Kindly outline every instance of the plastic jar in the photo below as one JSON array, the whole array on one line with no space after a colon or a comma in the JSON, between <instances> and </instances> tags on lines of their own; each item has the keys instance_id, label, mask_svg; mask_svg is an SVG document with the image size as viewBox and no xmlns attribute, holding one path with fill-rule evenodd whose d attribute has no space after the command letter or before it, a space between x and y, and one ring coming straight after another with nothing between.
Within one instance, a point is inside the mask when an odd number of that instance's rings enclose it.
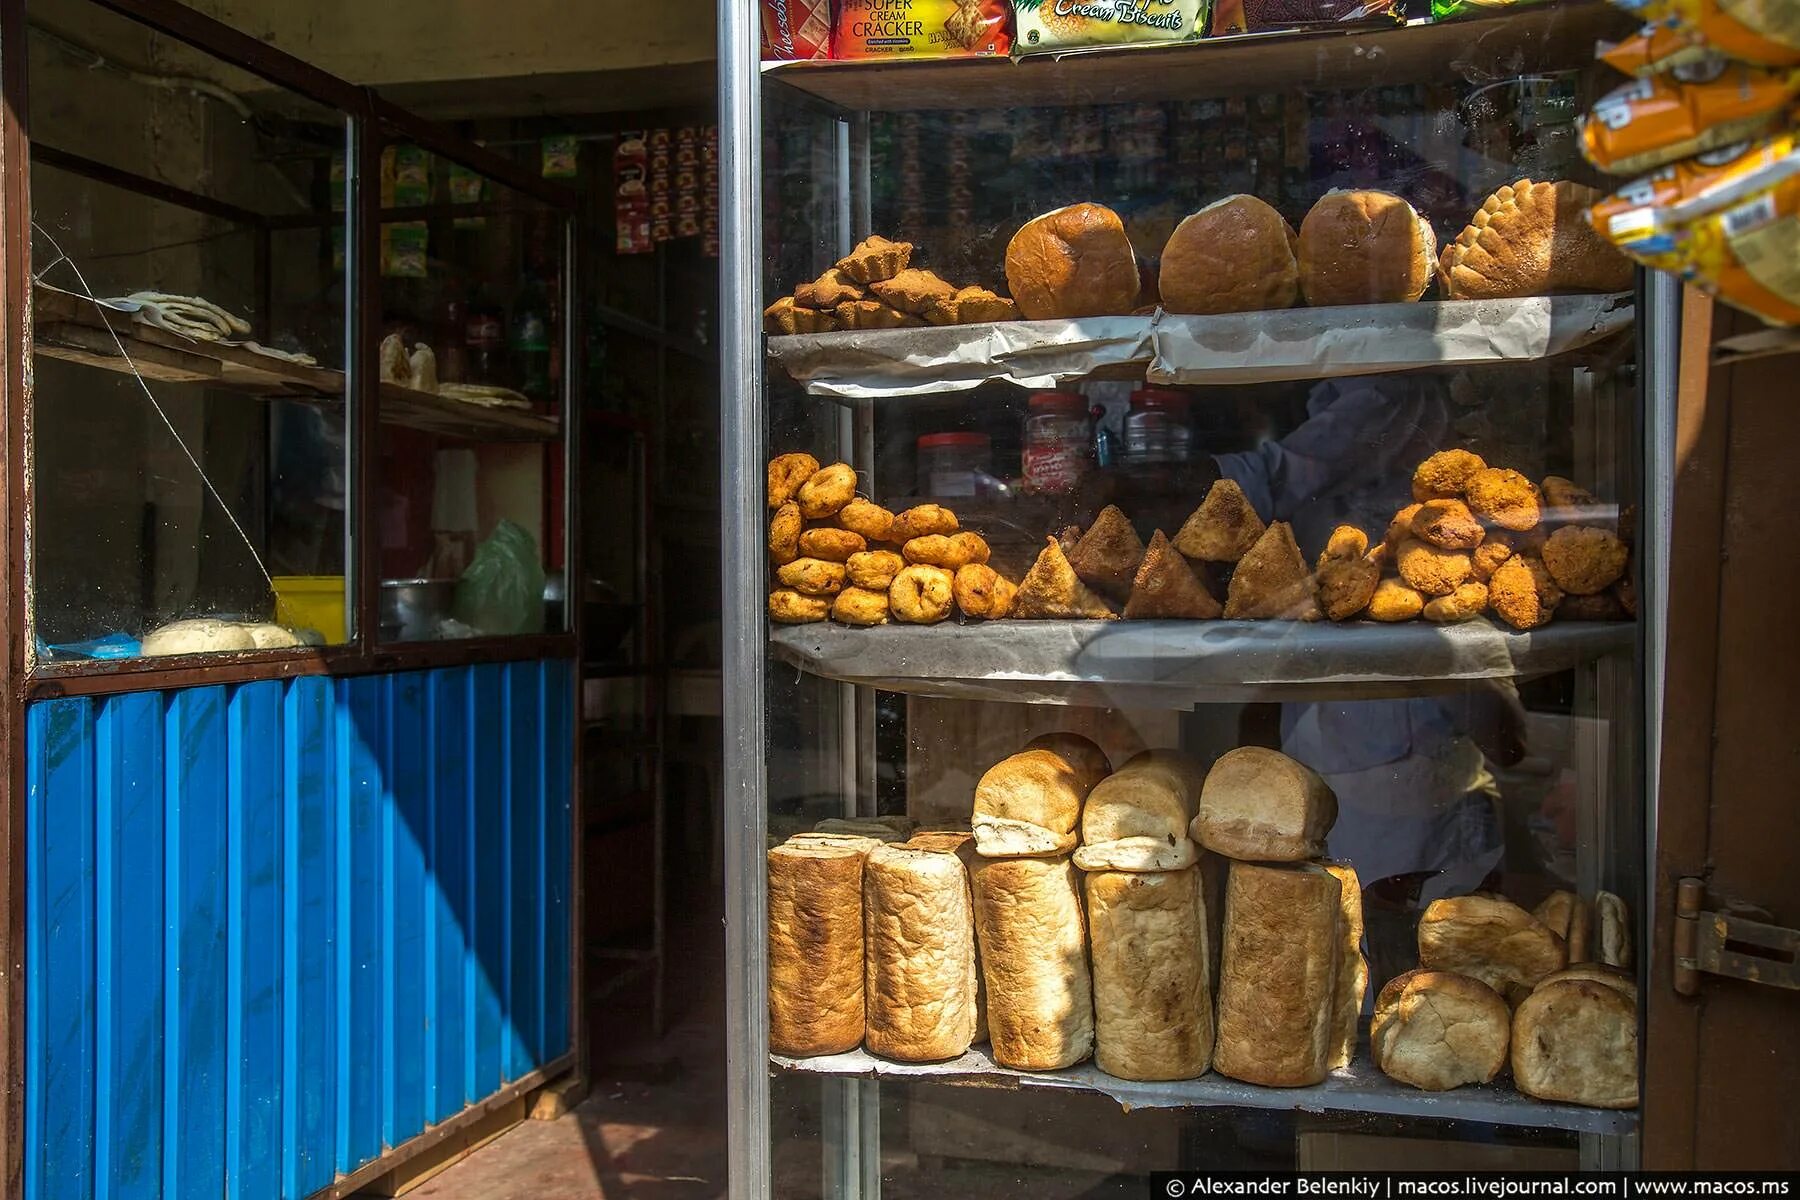
<instances>
[{"instance_id":1,"label":"plastic jar","mask_svg":"<svg viewBox=\"0 0 1800 1200\"><path fill-rule=\"evenodd\" d=\"M971 497L982 493L981 477L991 476L991 438L986 434L975 432L945 432L920 436L917 440L917 495L937 497Z\"/></svg>"},{"instance_id":2,"label":"plastic jar","mask_svg":"<svg viewBox=\"0 0 1800 1200\"><path fill-rule=\"evenodd\" d=\"M1073 491L1094 468L1093 431L1085 399L1080 393L1047 391L1034 393L1028 399L1028 415L1025 423L1022 462L1025 490L1032 493L1057 494Z\"/></svg>"},{"instance_id":3,"label":"plastic jar","mask_svg":"<svg viewBox=\"0 0 1800 1200\"><path fill-rule=\"evenodd\" d=\"M1190 397L1181 391L1145 387L1131 393L1130 407L1123 424L1122 462L1129 466L1185 463L1189 461L1192 437L1189 412Z\"/></svg>"}]
</instances>

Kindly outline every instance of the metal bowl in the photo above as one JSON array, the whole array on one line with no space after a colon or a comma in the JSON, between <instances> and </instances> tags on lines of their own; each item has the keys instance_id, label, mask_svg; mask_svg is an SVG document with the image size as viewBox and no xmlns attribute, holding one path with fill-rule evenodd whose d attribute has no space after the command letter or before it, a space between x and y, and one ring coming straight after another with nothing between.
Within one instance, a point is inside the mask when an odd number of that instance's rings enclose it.
<instances>
[{"instance_id":1,"label":"metal bowl","mask_svg":"<svg viewBox=\"0 0 1800 1200\"><path fill-rule=\"evenodd\" d=\"M454 579L383 580L380 592L379 619L381 637L387 641L435 640L441 622L450 616L457 583Z\"/></svg>"}]
</instances>

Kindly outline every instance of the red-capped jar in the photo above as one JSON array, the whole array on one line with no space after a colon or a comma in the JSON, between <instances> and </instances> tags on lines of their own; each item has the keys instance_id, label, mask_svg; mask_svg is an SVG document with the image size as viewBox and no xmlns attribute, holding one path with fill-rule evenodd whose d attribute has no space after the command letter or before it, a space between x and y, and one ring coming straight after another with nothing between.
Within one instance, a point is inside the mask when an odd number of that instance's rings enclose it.
<instances>
[{"instance_id":1,"label":"red-capped jar","mask_svg":"<svg viewBox=\"0 0 1800 1200\"><path fill-rule=\"evenodd\" d=\"M982 480L992 475L992 452L990 435L977 432L943 432L920 436L916 441L917 457L916 485L918 495L936 497L972 497L983 492Z\"/></svg>"},{"instance_id":2,"label":"red-capped jar","mask_svg":"<svg viewBox=\"0 0 1800 1200\"><path fill-rule=\"evenodd\" d=\"M1022 460L1024 491L1041 494L1058 494L1072 492L1094 468L1093 430L1085 398L1077 392L1045 391L1034 393L1029 397Z\"/></svg>"}]
</instances>

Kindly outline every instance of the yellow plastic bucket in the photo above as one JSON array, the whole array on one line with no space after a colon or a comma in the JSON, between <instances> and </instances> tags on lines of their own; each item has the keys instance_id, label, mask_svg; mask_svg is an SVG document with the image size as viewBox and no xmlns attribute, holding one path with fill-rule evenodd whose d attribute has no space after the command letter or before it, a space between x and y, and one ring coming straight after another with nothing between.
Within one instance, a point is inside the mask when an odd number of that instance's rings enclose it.
<instances>
[{"instance_id":1,"label":"yellow plastic bucket","mask_svg":"<svg viewBox=\"0 0 1800 1200\"><path fill-rule=\"evenodd\" d=\"M345 576L276 576L272 580L276 598L275 623L291 628L316 630L329 644L340 644L347 641Z\"/></svg>"}]
</instances>

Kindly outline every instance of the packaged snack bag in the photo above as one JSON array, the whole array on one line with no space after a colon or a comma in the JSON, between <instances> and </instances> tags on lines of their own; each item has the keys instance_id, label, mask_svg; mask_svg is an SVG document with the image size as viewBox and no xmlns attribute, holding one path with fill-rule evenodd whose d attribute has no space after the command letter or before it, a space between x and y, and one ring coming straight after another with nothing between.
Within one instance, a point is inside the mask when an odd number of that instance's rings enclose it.
<instances>
[{"instance_id":1,"label":"packaged snack bag","mask_svg":"<svg viewBox=\"0 0 1800 1200\"><path fill-rule=\"evenodd\" d=\"M1686 227L1682 250L1688 276L1729 303L1778 325L1800 324L1800 175L1791 174L1735 206L1698 218Z\"/></svg>"},{"instance_id":2,"label":"packaged snack bag","mask_svg":"<svg viewBox=\"0 0 1800 1200\"><path fill-rule=\"evenodd\" d=\"M1008 0L837 0L832 58L855 59L894 57L928 57L1007 54L1011 44L1007 28Z\"/></svg>"},{"instance_id":3,"label":"packaged snack bag","mask_svg":"<svg viewBox=\"0 0 1800 1200\"><path fill-rule=\"evenodd\" d=\"M1212 36L1236 33L1295 28L1384 18L1399 22L1404 20L1404 3L1400 0L1215 0L1210 28Z\"/></svg>"},{"instance_id":4,"label":"packaged snack bag","mask_svg":"<svg viewBox=\"0 0 1800 1200\"><path fill-rule=\"evenodd\" d=\"M823 59L829 57L832 25L829 0L761 0L762 34L762 56L765 61Z\"/></svg>"},{"instance_id":5,"label":"packaged snack bag","mask_svg":"<svg viewBox=\"0 0 1800 1200\"><path fill-rule=\"evenodd\" d=\"M1432 0L1431 9L1433 20L1440 21L1458 16L1488 13L1517 6L1522 0Z\"/></svg>"},{"instance_id":6,"label":"packaged snack bag","mask_svg":"<svg viewBox=\"0 0 1800 1200\"><path fill-rule=\"evenodd\" d=\"M1718 52L1740 61L1772 67L1795 65L1793 54L1800 51L1800 7L1791 0L1613 0L1616 5L1648 22L1698 35Z\"/></svg>"},{"instance_id":7,"label":"packaged snack bag","mask_svg":"<svg viewBox=\"0 0 1800 1200\"><path fill-rule=\"evenodd\" d=\"M1209 0L1017 0L1017 51L1020 55L1061 50L1073 47L1190 40L1205 35Z\"/></svg>"},{"instance_id":8,"label":"packaged snack bag","mask_svg":"<svg viewBox=\"0 0 1800 1200\"><path fill-rule=\"evenodd\" d=\"M1580 137L1583 154L1596 167L1614 174L1634 174L1772 131L1784 122L1787 107L1800 89L1800 71L1779 72L1710 60L1696 67L1634 80L1603 97L1582 122Z\"/></svg>"}]
</instances>

